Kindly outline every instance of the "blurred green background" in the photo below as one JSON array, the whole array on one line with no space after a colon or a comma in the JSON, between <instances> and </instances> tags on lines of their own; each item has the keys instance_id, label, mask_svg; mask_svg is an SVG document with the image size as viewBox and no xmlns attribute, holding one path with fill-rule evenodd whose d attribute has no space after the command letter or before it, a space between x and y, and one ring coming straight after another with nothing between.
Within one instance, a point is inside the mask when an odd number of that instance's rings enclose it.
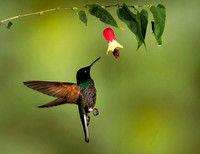
<instances>
[{"instance_id":1,"label":"blurred green background","mask_svg":"<svg viewBox=\"0 0 200 154\"><path fill-rule=\"evenodd\" d=\"M163 38L163 45L159 48L151 32L151 25L149 24L146 38L147 52L143 46L136 52L137 42L135 37L123 23L118 20L114 7L109 9L124 31L114 28L117 40L125 47L120 52L120 58L116 60L112 54L106 55L107 43L102 34L106 26L94 17L88 15L88 27L84 26L73 11L62 11L52 12L39 16L24 17L13 21L13 25L9 31L4 26L0 26L0 154L58 154L75 153L116 154L120 153L151 154L199 154L200 132L200 55L199 46L200 22L198 21L200 12L198 0L186 1L163 0L145 1L113 1L88 0L68 1L38 0L32 1L0 0L0 20L17 15L58 7L65 7L82 6L88 3L98 3L105 5L127 2L127 4L164 4L167 10L166 26ZM76 73L79 68L89 65L99 56L103 58L91 69L91 75L95 82L97 90L97 101L96 106L101 114L97 117L91 116L90 129L90 144L85 143L77 106L73 105L66 105L45 109L38 109L37 106L50 102L53 98L29 89L22 84L23 81L32 80L43 80L76 82ZM151 14L148 20L153 19Z\"/></svg>"}]
</instances>

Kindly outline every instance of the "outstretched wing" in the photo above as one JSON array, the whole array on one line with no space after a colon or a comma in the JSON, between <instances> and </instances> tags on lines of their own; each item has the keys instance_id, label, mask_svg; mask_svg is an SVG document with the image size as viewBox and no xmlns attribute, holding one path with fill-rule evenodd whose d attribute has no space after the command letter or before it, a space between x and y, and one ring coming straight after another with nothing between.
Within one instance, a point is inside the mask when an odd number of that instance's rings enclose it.
<instances>
[{"instance_id":1,"label":"outstretched wing","mask_svg":"<svg viewBox=\"0 0 200 154\"><path fill-rule=\"evenodd\" d=\"M23 82L26 86L30 88L40 92L47 95L59 98L62 98L66 100L66 102L73 103L77 102L79 99L80 90L77 84L65 82L60 82L42 81L25 81L27 82Z\"/></svg>"},{"instance_id":2,"label":"outstretched wing","mask_svg":"<svg viewBox=\"0 0 200 154\"><path fill-rule=\"evenodd\" d=\"M45 108L52 107L64 104L68 103L70 103L65 100L66 99L61 98L57 98L57 99L46 104L39 106L37 107L40 108Z\"/></svg>"}]
</instances>

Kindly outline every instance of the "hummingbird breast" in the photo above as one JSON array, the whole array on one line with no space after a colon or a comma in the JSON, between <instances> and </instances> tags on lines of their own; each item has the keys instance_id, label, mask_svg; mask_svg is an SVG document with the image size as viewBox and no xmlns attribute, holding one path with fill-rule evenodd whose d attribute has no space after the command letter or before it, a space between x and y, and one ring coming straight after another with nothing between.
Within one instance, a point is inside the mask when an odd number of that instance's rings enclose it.
<instances>
[{"instance_id":1,"label":"hummingbird breast","mask_svg":"<svg viewBox=\"0 0 200 154\"><path fill-rule=\"evenodd\" d=\"M94 82L91 78L87 85L82 88L81 88L80 92L82 93L84 100L88 106L88 108L93 108L95 106L96 100L96 89L94 85Z\"/></svg>"}]
</instances>

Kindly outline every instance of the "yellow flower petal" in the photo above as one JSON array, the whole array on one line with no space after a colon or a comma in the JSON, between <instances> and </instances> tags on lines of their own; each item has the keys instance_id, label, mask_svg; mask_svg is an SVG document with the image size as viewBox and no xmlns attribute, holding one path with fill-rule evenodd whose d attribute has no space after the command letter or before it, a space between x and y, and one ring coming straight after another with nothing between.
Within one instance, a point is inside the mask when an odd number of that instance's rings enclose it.
<instances>
[{"instance_id":1,"label":"yellow flower petal","mask_svg":"<svg viewBox=\"0 0 200 154\"><path fill-rule=\"evenodd\" d=\"M109 51L113 52L115 48L120 47L118 48L122 48L124 47L115 40L111 41L113 42L109 42L108 46L107 55Z\"/></svg>"}]
</instances>

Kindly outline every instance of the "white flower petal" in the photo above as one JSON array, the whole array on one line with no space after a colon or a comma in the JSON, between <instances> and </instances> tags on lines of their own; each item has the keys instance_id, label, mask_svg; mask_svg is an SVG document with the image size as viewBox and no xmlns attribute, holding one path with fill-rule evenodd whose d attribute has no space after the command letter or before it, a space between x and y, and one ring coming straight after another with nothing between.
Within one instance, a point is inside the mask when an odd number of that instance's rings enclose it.
<instances>
[{"instance_id":1,"label":"white flower petal","mask_svg":"<svg viewBox=\"0 0 200 154\"><path fill-rule=\"evenodd\" d=\"M108 46L107 55L109 51L113 52L115 48L120 47L118 48L122 48L124 47L115 40L111 41L113 42L109 42Z\"/></svg>"}]
</instances>

